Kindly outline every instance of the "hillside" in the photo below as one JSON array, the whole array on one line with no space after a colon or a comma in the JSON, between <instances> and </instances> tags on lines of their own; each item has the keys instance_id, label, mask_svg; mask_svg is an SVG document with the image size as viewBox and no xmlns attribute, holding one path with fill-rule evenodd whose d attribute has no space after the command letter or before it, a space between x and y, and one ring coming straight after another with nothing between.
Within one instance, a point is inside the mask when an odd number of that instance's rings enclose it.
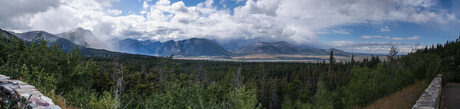
<instances>
[{"instance_id":1,"label":"hillside","mask_svg":"<svg viewBox=\"0 0 460 109\"><path fill-rule=\"evenodd\" d=\"M233 53L241 55L303 55L305 56L310 55L314 55L318 56L323 55L329 55L329 51L333 51L335 55L340 56L351 56L351 53L348 53L338 49L332 48L327 50L323 49L316 48L310 47L301 47L284 41L281 41L277 42L259 42L255 44L242 47L237 49L233 51Z\"/></svg>"},{"instance_id":2,"label":"hillside","mask_svg":"<svg viewBox=\"0 0 460 109\"><path fill-rule=\"evenodd\" d=\"M169 41L162 43L162 46L156 50L156 54L160 55L161 56L178 55L183 56L229 56L233 54L227 51L223 48L215 41L209 40L210 39L196 38L190 38L192 39L188 39L175 42L176 41Z\"/></svg>"},{"instance_id":3,"label":"hillside","mask_svg":"<svg viewBox=\"0 0 460 109\"><path fill-rule=\"evenodd\" d=\"M1 37L5 37L12 38L16 40L24 41L29 44L33 42L38 44L41 39L43 38L48 44L48 46L52 46L53 44L57 44L60 48L67 52L74 50L74 48L79 48L82 56L95 57L107 57L134 56L142 56L140 55L136 55L125 53L110 51L103 49L98 49L90 48L78 45L69 40L60 37L43 31L34 31L22 33L18 33L10 32L0 29L0 35Z\"/></svg>"},{"instance_id":4,"label":"hillside","mask_svg":"<svg viewBox=\"0 0 460 109\"><path fill-rule=\"evenodd\" d=\"M245 55L252 54L293 54L303 54L305 51L302 49L296 46L283 41L279 41L281 42L259 42L255 44L246 46L239 48L234 51L235 54Z\"/></svg>"},{"instance_id":5,"label":"hillside","mask_svg":"<svg viewBox=\"0 0 460 109\"><path fill-rule=\"evenodd\" d=\"M5 38L10 39L13 38L11 39L22 40L20 38L11 33L0 28L0 37L4 37Z\"/></svg>"},{"instance_id":6,"label":"hillside","mask_svg":"<svg viewBox=\"0 0 460 109\"><path fill-rule=\"evenodd\" d=\"M143 41L135 39L128 38L126 39L113 39L112 42L113 42L112 45L115 49L116 50L122 52L137 54L150 55L156 55L156 49L160 47L162 44L161 42L157 41L149 40L145 40Z\"/></svg>"},{"instance_id":7,"label":"hillside","mask_svg":"<svg viewBox=\"0 0 460 109\"><path fill-rule=\"evenodd\" d=\"M80 46L76 44L69 40L62 38L61 38L57 36L44 31L33 31L29 32L21 33L16 33L14 34L23 40L29 42L38 43L42 38L49 43L49 47L50 46L54 44L58 44L60 47L61 48L67 51L69 50L73 50L75 47L79 47Z\"/></svg>"},{"instance_id":8,"label":"hillside","mask_svg":"<svg viewBox=\"0 0 460 109\"><path fill-rule=\"evenodd\" d=\"M61 37L59 38L64 38L71 41L76 44L81 46L93 48L100 48L107 49L108 47L108 45L107 45L99 39L89 30L84 29L80 27L79 28L73 29L66 32L65 32L57 34L55 35Z\"/></svg>"}]
</instances>

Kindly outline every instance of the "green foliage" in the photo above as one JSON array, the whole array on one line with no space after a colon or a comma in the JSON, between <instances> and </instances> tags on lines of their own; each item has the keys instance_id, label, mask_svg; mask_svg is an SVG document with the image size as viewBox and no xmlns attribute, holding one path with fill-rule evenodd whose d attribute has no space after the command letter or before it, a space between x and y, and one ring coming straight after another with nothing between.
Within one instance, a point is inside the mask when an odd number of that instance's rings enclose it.
<instances>
[{"instance_id":1,"label":"green foliage","mask_svg":"<svg viewBox=\"0 0 460 109\"><path fill-rule=\"evenodd\" d=\"M94 96L90 96L90 101L88 107L92 108L93 109L115 109L120 108L120 103L118 95L113 93L114 92L105 92L98 98L97 98Z\"/></svg>"},{"instance_id":2,"label":"green foliage","mask_svg":"<svg viewBox=\"0 0 460 109\"><path fill-rule=\"evenodd\" d=\"M11 39L0 39L0 51L3 51L0 54L0 72L5 75L12 77L12 79L18 79L35 86L42 92L49 92L55 89L57 94L65 96L68 100L70 104L74 104L80 106L84 106L89 103L89 97L94 95L94 91L91 90L92 83L92 76L95 63L88 61L82 62L82 58L77 47L73 52L65 52L58 47L60 46L54 45L48 48L48 43L42 39L38 44L34 43L27 43L19 40Z\"/></svg>"},{"instance_id":3,"label":"green foliage","mask_svg":"<svg viewBox=\"0 0 460 109\"><path fill-rule=\"evenodd\" d=\"M333 103L333 99L332 92L328 91L325 87L323 83L321 82L322 81L318 82L318 90L314 96L313 95L314 103L313 108L316 109L332 109L334 108Z\"/></svg>"},{"instance_id":4,"label":"green foliage","mask_svg":"<svg viewBox=\"0 0 460 109\"><path fill-rule=\"evenodd\" d=\"M223 98L227 94L222 92L221 87L216 84L212 84L206 87L201 84L196 83L190 84L186 86L177 81L169 81L165 83L165 92L161 93L154 94L153 96L149 97L145 107L159 108L164 109L190 108L212 108L214 109L227 107L231 104ZM237 101L241 99L235 99ZM244 91L240 93L245 93Z\"/></svg>"},{"instance_id":5,"label":"green foliage","mask_svg":"<svg viewBox=\"0 0 460 109\"><path fill-rule=\"evenodd\" d=\"M234 108L235 109L253 109L255 104L258 104L258 102L256 96L256 90L254 89L248 89L244 87L242 88L238 88L234 90L230 91L232 92L227 93L228 98L230 102L230 107ZM255 108L260 108L260 105L259 103L259 106Z\"/></svg>"},{"instance_id":6,"label":"green foliage","mask_svg":"<svg viewBox=\"0 0 460 109\"><path fill-rule=\"evenodd\" d=\"M355 67L352 72L354 78L345 86L343 88L344 97L341 98L342 102L347 108L351 108L356 105L362 105L368 101L370 99L372 91L372 85L374 85L375 81L371 81L374 80L369 78L374 76L370 75L370 71L369 69L365 67L363 68L359 67Z\"/></svg>"},{"instance_id":7,"label":"green foliage","mask_svg":"<svg viewBox=\"0 0 460 109\"><path fill-rule=\"evenodd\" d=\"M66 52L57 45L50 46L44 39L37 43L28 43L18 40L0 39L0 73L10 76L14 79L19 79L36 86L39 90L56 94L64 97L68 104L82 108L93 108L97 109L110 108L157 108L161 109L194 108L218 109L225 108L241 109L264 108L278 108L299 109L318 108L322 109L341 108L360 108L377 99L397 91L418 80L434 77L437 73L443 73L448 81L460 81L459 67L460 61L460 41L458 40L424 50L420 50L405 56L397 57L397 49L393 48L390 61L382 62L378 56L373 56L360 62L352 60L352 62L335 62L333 51L330 55L330 63L323 62L313 63L251 63L175 60L171 57L162 58L134 55L129 55L117 57L82 57L78 48Z\"/></svg>"}]
</instances>

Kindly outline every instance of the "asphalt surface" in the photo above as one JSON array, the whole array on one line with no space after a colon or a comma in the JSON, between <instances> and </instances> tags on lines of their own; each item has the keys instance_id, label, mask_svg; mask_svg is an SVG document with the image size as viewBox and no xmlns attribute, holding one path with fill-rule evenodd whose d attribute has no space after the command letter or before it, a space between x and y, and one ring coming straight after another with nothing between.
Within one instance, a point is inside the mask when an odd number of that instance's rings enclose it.
<instances>
[{"instance_id":1,"label":"asphalt surface","mask_svg":"<svg viewBox=\"0 0 460 109\"><path fill-rule=\"evenodd\" d=\"M442 89L442 93L441 108L444 109L460 109L460 83L450 82L448 82L448 83L444 85Z\"/></svg>"}]
</instances>

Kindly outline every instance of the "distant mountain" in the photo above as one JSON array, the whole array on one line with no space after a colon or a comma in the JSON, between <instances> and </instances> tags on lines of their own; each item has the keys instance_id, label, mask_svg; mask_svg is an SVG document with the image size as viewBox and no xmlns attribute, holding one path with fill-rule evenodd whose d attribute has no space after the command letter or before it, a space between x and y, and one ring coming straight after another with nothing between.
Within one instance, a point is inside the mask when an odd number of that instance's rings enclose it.
<instances>
[{"instance_id":1,"label":"distant mountain","mask_svg":"<svg viewBox=\"0 0 460 109\"><path fill-rule=\"evenodd\" d=\"M229 51L235 51L233 50L237 49L241 47L238 43L234 42L229 42L231 43L221 44L221 45L223 48Z\"/></svg>"},{"instance_id":2,"label":"distant mountain","mask_svg":"<svg viewBox=\"0 0 460 109\"><path fill-rule=\"evenodd\" d=\"M201 38L192 38L190 39L182 40L177 42L172 40L164 42L149 40L142 41L135 39L125 39L114 41L114 46L118 51L131 53L148 55L165 56L170 56L170 55L190 57L199 56L229 56L233 54L227 51L216 42L218 41Z\"/></svg>"},{"instance_id":3,"label":"distant mountain","mask_svg":"<svg viewBox=\"0 0 460 109\"><path fill-rule=\"evenodd\" d=\"M272 55L287 54L291 55L292 54L302 54L306 52L301 48L292 44L288 43L284 41L280 41L278 42L259 42L255 44L246 46L236 49L233 53L242 55L255 54L265 54Z\"/></svg>"},{"instance_id":4,"label":"distant mountain","mask_svg":"<svg viewBox=\"0 0 460 109\"><path fill-rule=\"evenodd\" d=\"M5 31L0 29L0 33L3 37L7 37L21 39L28 42L38 43L42 38L47 41L50 45L57 44L66 51L72 50L76 47L80 48L84 56L120 56L125 54L121 52L145 55L166 56L172 56L170 55L187 57L208 56L230 56L239 55L241 56L257 54L272 55L328 55L331 50L338 56L349 56L352 54L333 48L328 50L308 47L302 47L282 41L276 42L259 42L254 44L241 47L235 42L224 45L220 45L216 40L212 40L201 38L194 38L178 41L169 40L171 41L162 42L151 40L123 39L116 39L112 40L114 49L119 52L115 52L100 49L96 49L99 47L106 48L105 43L96 38L91 31L79 28L58 34L53 34L43 31L33 31L22 33L17 33ZM233 49L232 52L226 51Z\"/></svg>"},{"instance_id":5,"label":"distant mountain","mask_svg":"<svg viewBox=\"0 0 460 109\"><path fill-rule=\"evenodd\" d=\"M341 56L351 56L351 53L348 53L341 50L332 48L327 50L323 49L308 47L302 47L294 45L284 41L281 41L277 42L259 42L255 44L242 47L237 49L233 51L233 53L241 55L261 54L270 55L329 55L331 49L334 53L334 55Z\"/></svg>"},{"instance_id":6,"label":"distant mountain","mask_svg":"<svg viewBox=\"0 0 460 109\"><path fill-rule=\"evenodd\" d=\"M0 37L7 38L8 39L12 39L10 38L21 40L20 38L13 34L7 31L0 29Z\"/></svg>"},{"instance_id":7,"label":"distant mountain","mask_svg":"<svg viewBox=\"0 0 460 109\"><path fill-rule=\"evenodd\" d=\"M154 55L156 54L156 49L160 47L162 44L161 42L157 41L149 40L141 41L136 39L132 39L128 38L129 39L116 39L112 40L113 44L112 44L114 48L118 51L124 52L137 54Z\"/></svg>"},{"instance_id":8,"label":"distant mountain","mask_svg":"<svg viewBox=\"0 0 460 109\"><path fill-rule=\"evenodd\" d=\"M190 38L192 39L183 40L176 42L171 40L171 41L164 42L161 47L156 50L156 54L163 56L173 55L190 56L229 56L233 54L229 52L223 48L215 41L207 39L201 38Z\"/></svg>"},{"instance_id":9,"label":"distant mountain","mask_svg":"<svg viewBox=\"0 0 460 109\"><path fill-rule=\"evenodd\" d=\"M132 54L115 52L102 49L96 49L79 46L80 45L75 44L71 41L63 38L59 38L59 37L49 33L42 31L34 31L22 33L18 33L10 32L0 29L0 33L1 37L5 37L17 39L21 41L26 41L26 43L34 42L35 43L39 42L42 38L48 42L49 46L50 46L55 43L56 43L62 48L66 51L70 51L77 47L79 48L82 55L85 56L106 57L140 57L138 56L146 57L142 55L134 55ZM25 39L20 39L23 38Z\"/></svg>"},{"instance_id":10,"label":"distant mountain","mask_svg":"<svg viewBox=\"0 0 460 109\"><path fill-rule=\"evenodd\" d=\"M49 43L49 45L55 44L55 43L59 45L62 49L67 50L72 50L76 47L80 47L78 45L69 40L62 38L59 37L53 34L47 33L49 32L41 31L29 31L31 32L19 33L13 33L20 38L25 41L30 42L38 43L42 38Z\"/></svg>"},{"instance_id":11,"label":"distant mountain","mask_svg":"<svg viewBox=\"0 0 460 109\"><path fill-rule=\"evenodd\" d=\"M316 48L310 47L306 47L302 48L304 51L304 53L302 54L309 55L329 55L329 52L331 51L328 50Z\"/></svg>"},{"instance_id":12,"label":"distant mountain","mask_svg":"<svg viewBox=\"0 0 460 109\"><path fill-rule=\"evenodd\" d=\"M13 33L16 35L20 38L26 41L33 42L37 42L41 40L42 38L47 41L51 43L56 41L56 40L60 38L60 37L57 36L46 32L44 31L29 31L31 32L17 33Z\"/></svg>"},{"instance_id":13,"label":"distant mountain","mask_svg":"<svg viewBox=\"0 0 460 109\"><path fill-rule=\"evenodd\" d=\"M334 55L337 56L351 56L352 54L338 49L332 48L328 50L328 54L330 51L333 51Z\"/></svg>"},{"instance_id":14,"label":"distant mountain","mask_svg":"<svg viewBox=\"0 0 460 109\"><path fill-rule=\"evenodd\" d=\"M81 46L95 48L99 48L108 49L108 45L107 45L99 39L89 30L84 29L80 27L79 28L73 29L69 31L57 34L56 35L62 38L64 38L71 41L76 44Z\"/></svg>"}]
</instances>

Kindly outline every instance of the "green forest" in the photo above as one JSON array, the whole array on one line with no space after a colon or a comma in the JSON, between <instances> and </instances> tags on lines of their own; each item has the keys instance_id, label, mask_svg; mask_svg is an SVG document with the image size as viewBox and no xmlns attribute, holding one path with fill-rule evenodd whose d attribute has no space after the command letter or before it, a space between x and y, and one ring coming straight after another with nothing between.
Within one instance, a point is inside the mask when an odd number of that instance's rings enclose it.
<instances>
[{"instance_id":1,"label":"green forest","mask_svg":"<svg viewBox=\"0 0 460 109\"><path fill-rule=\"evenodd\" d=\"M171 57L164 58L160 57L134 55L87 57L81 55L79 48L66 52L57 45L48 46L47 42L43 40L37 43L29 43L19 40L3 38L0 41L0 73L31 84L48 96L56 96L61 99L53 99L54 102L63 102L69 108L113 109L117 108L124 109L138 108L143 109L273 109L285 108L290 109L306 109L359 108L367 105L373 101L400 90L416 81L425 80L429 83L436 74L443 74L444 82L451 81L460 81L460 38L453 41L448 41L443 44L429 46L404 55L398 55L396 47L387 55L388 60L383 61L377 56L359 61L355 61L352 56L351 61L337 62L334 58L334 53L330 52L330 59L314 63L250 62L229 62L207 61L176 60Z\"/></svg>"}]
</instances>

